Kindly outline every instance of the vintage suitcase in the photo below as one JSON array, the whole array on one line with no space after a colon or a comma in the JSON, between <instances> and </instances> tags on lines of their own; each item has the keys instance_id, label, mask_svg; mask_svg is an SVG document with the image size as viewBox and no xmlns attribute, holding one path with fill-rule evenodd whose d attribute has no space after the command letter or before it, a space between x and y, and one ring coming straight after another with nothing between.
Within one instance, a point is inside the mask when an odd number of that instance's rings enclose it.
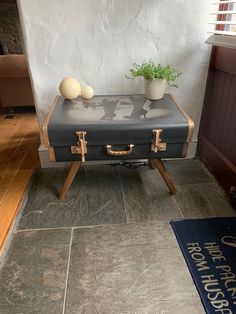
<instances>
[{"instance_id":1,"label":"vintage suitcase","mask_svg":"<svg viewBox=\"0 0 236 314\"><path fill-rule=\"evenodd\" d=\"M81 98L72 101L66 100L62 96L57 96L43 125L43 134L45 144L48 148L51 161L76 161L99 160L148 159L176 158L186 156L188 145L191 140L194 126L193 122L189 117L176 102L170 94L166 94L163 99L152 101L148 100L142 95L118 96L97 96L88 101Z\"/></svg>"}]
</instances>

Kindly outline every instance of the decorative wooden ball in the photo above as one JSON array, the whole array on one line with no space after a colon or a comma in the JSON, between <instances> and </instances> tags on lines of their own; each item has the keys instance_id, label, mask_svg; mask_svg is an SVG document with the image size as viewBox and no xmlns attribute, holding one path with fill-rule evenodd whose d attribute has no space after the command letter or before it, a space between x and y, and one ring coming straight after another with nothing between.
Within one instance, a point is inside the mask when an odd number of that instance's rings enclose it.
<instances>
[{"instance_id":1,"label":"decorative wooden ball","mask_svg":"<svg viewBox=\"0 0 236 314\"><path fill-rule=\"evenodd\" d=\"M79 82L75 79L71 77L64 77L59 86L59 90L61 94L64 98L69 99L69 100L74 99L80 95L81 93L81 88Z\"/></svg>"},{"instance_id":2,"label":"decorative wooden ball","mask_svg":"<svg viewBox=\"0 0 236 314\"><path fill-rule=\"evenodd\" d=\"M94 95L94 90L93 88L89 86L86 86L82 88L81 92L81 96L86 99L91 99Z\"/></svg>"}]
</instances>

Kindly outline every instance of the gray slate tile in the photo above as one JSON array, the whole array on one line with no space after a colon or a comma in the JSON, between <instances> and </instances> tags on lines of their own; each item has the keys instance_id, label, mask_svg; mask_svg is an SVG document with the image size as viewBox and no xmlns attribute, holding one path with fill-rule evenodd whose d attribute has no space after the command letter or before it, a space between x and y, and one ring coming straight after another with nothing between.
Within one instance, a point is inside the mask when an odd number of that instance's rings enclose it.
<instances>
[{"instance_id":1,"label":"gray slate tile","mask_svg":"<svg viewBox=\"0 0 236 314\"><path fill-rule=\"evenodd\" d=\"M38 173L35 178L35 182L30 192L28 201L24 209L19 229L50 228L55 227L65 227L91 225L121 223L126 222L126 217L120 180L116 170L108 166L92 166L88 167L81 167L78 174L69 190L65 201L60 201L57 196L59 190L62 186L66 177L66 173L64 169L55 169Z\"/></svg>"},{"instance_id":2,"label":"gray slate tile","mask_svg":"<svg viewBox=\"0 0 236 314\"><path fill-rule=\"evenodd\" d=\"M194 303L197 308L201 309L199 298L196 290L170 226L168 223L145 223L141 224L131 224L107 226L74 230L73 240L70 263L70 269L66 302L66 314L92 313L163 313L164 309L168 313L190 313L183 310L185 304L194 310ZM193 313L202 313L198 312L193 310ZM175 307L176 311L172 312Z\"/></svg>"},{"instance_id":3,"label":"gray slate tile","mask_svg":"<svg viewBox=\"0 0 236 314\"><path fill-rule=\"evenodd\" d=\"M177 186L178 192L175 197L177 202L183 213L185 218L201 218L220 217L235 216L236 212L231 206L229 202L225 199L223 194L216 183L203 183L199 184L191 184L183 186Z\"/></svg>"},{"instance_id":4,"label":"gray slate tile","mask_svg":"<svg viewBox=\"0 0 236 314\"><path fill-rule=\"evenodd\" d=\"M54 314L62 313L65 289L66 276L69 251L71 232L68 228L67 230L57 230L37 231L23 232L19 233L14 237L8 257L0 273L0 313L5 314L29 314L33 313L42 314L49 313Z\"/></svg>"},{"instance_id":5,"label":"gray slate tile","mask_svg":"<svg viewBox=\"0 0 236 314\"><path fill-rule=\"evenodd\" d=\"M203 165L199 160L193 159L183 159L179 160L168 160L164 162L165 166L172 178L176 185L194 184L201 183L216 182L213 178L207 171Z\"/></svg>"},{"instance_id":6,"label":"gray slate tile","mask_svg":"<svg viewBox=\"0 0 236 314\"><path fill-rule=\"evenodd\" d=\"M37 169L37 170L34 175L33 181L33 185L43 185L52 186L58 189L60 188L64 181L68 172L68 167L63 167L59 168L51 168Z\"/></svg>"},{"instance_id":7,"label":"gray slate tile","mask_svg":"<svg viewBox=\"0 0 236 314\"><path fill-rule=\"evenodd\" d=\"M151 220L167 221L171 219L178 219L183 218L181 211L179 209L174 197L170 194L168 189L162 178L157 170L152 170L148 167L144 167L132 170L126 169L120 167L119 170L123 187L123 190L128 222L135 222Z\"/></svg>"}]
</instances>

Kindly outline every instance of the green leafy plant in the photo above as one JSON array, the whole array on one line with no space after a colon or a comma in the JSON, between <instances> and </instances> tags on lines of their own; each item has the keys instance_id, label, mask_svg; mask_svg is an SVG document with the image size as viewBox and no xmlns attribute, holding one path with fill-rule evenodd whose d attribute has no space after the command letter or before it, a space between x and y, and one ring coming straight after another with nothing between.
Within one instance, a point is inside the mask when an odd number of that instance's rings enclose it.
<instances>
[{"instance_id":1,"label":"green leafy plant","mask_svg":"<svg viewBox=\"0 0 236 314\"><path fill-rule=\"evenodd\" d=\"M144 77L144 79L151 81L151 80L156 79L166 79L169 86L178 87L175 83L176 79L181 75L181 72L173 68L169 65L163 66L160 64L155 64L151 59L149 62L145 62L140 65L134 63L132 69L131 67L129 75L125 76L129 79L133 79L137 77Z\"/></svg>"}]
</instances>

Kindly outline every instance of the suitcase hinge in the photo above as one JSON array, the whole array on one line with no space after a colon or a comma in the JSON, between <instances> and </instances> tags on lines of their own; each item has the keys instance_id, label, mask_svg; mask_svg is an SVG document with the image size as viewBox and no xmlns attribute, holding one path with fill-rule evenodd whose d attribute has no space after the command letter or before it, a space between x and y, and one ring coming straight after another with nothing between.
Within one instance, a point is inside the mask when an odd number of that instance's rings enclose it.
<instances>
[{"instance_id":1,"label":"suitcase hinge","mask_svg":"<svg viewBox=\"0 0 236 314\"><path fill-rule=\"evenodd\" d=\"M71 153L74 154L81 154L81 161L84 162L85 162L85 156L87 153L87 141L85 141L85 137L86 133L85 131L78 131L77 133L76 131L76 136L77 136L79 141L77 142L77 146L71 146Z\"/></svg>"},{"instance_id":2,"label":"suitcase hinge","mask_svg":"<svg viewBox=\"0 0 236 314\"><path fill-rule=\"evenodd\" d=\"M153 131L154 137L152 141L151 147L151 151L154 151L152 152L157 153L159 151L166 151L167 144L165 143L161 143L160 135L162 131L162 129L154 129Z\"/></svg>"}]
</instances>

